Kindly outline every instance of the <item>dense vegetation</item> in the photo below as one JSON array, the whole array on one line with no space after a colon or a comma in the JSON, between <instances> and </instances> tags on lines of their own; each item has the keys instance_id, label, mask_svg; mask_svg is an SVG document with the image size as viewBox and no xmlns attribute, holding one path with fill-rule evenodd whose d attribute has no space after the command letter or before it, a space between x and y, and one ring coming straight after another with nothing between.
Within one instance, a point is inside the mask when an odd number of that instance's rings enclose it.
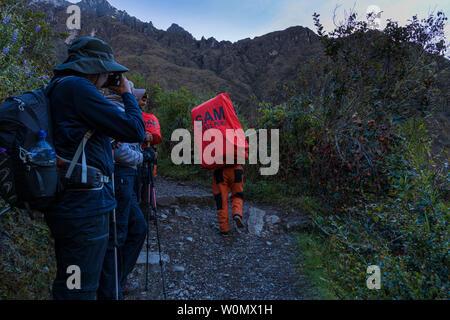
<instances>
[{"instance_id":1,"label":"dense vegetation","mask_svg":"<svg viewBox=\"0 0 450 320\"><path fill-rule=\"evenodd\" d=\"M0 299L48 299L50 295L50 287L56 267L53 254L53 248L49 233L42 216L34 216L18 210L14 210L0 216ZM43 13L33 11L24 7L25 1L4 0L0 2L0 104L7 97L37 88L47 82L54 66L51 39L57 36L50 29L45 22ZM6 206L0 203L0 212Z\"/></svg>"},{"instance_id":2,"label":"dense vegetation","mask_svg":"<svg viewBox=\"0 0 450 320\"><path fill-rule=\"evenodd\" d=\"M432 138L427 129L428 120L435 109L448 107L448 80L449 64L442 56L446 48L442 36L446 17L439 12L420 22L415 16L404 28L391 20L383 32L369 30L365 22L357 21L354 14L349 17L346 23L329 34L325 34L318 15L314 16L315 23L323 42L327 59L313 63L301 74L298 85L293 87L291 101L287 104L275 106L265 104L261 106L260 126L271 128L282 128L281 141L282 176L288 181L304 181L296 186L299 193L310 196L304 209L312 215L313 226L310 237L301 234L299 243L302 250L319 255L322 259L310 255L310 271L322 274L319 284L329 296L350 299L386 298L393 299L449 299L448 271L449 235L449 195L448 150L432 155L430 151ZM370 290L366 288L367 268L370 264L381 267L381 290Z\"/></svg>"}]
</instances>

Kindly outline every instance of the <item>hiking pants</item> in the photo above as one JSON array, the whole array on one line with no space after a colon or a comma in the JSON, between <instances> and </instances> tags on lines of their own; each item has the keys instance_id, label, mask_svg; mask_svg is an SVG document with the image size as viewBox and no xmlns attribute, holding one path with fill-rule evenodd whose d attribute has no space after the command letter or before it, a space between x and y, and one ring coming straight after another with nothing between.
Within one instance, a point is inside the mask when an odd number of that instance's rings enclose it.
<instances>
[{"instance_id":1,"label":"hiking pants","mask_svg":"<svg viewBox=\"0 0 450 320\"><path fill-rule=\"evenodd\" d=\"M225 167L214 171L212 189L217 207L220 232L226 232L230 231L230 227L228 213L228 195L231 188L231 197L230 197L232 208L232 216L237 215L242 216L242 208L244 196L243 189L244 187L243 170L241 164L233 167Z\"/></svg>"},{"instance_id":2,"label":"hiking pants","mask_svg":"<svg viewBox=\"0 0 450 320\"><path fill-rule=\"evenodd\" d=\"M147 224L139 206L134 187L137 175L126 175L122 176L117 172L115 178L115 192L117 203L116 213L117 229L118 251L119 299L123 299L122 293L120 287L125 285L128 276L134 268L145 240L147 233ZM114 238L111 218L110 234L107 251L105 256L98 293L99 300L107 300L115 298L114 252Z\"/></svg>"},{"instance_id":3,"label":"hiking pants","mask_svg":"<svg viewBox=\"0 0 450 320\"><path fill-rule=\"evenodd\" d=\"M57 271L56 278L53 283L53 298L56 300L95 300L104 258L108 242L109 230L109 225L108 223L109 213L105 213L98 215L89 217L73 219L65 219L46 216L46 221L50 229L55 242L55 251L57 266ZM80 280L78 289L77 279Z\"/></svg>"}]
</instances>

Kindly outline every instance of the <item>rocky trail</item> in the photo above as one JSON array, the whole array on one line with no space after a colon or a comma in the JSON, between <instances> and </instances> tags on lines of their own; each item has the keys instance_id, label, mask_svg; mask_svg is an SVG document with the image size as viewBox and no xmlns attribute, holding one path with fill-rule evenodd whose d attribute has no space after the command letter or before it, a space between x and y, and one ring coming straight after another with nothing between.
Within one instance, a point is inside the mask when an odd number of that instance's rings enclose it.
<instances>
[{"instance_id":1,"label":"rocky trail","mask_svg":"<svg viewBox=\"0 0 450 320\"><path fill-rule=\"evenodd\" d=\"M226 299L268 299L285 300L314 299L318 297L305 275L301 271L301 259L296 251L293 231L301 229L307 222L307 218L298 213L288 213L271 207L254 205L248 201L244 201L244 215L245 229L237 229L232 220L231 236L224 238L219 232L214 200L210 191L190 182L181 182L159 177L156 183L158 210L158 219L167 295L167 299L187 299L191 300ZM129 278L130 282L138 285L138 290L125 295L128 300L153 300L164 299L161 278L156 230L152 220L150 225L149 280L149 291L145 292L145 277L146 247L145 244L135 268Z\"/></svg>"}]
</instances>

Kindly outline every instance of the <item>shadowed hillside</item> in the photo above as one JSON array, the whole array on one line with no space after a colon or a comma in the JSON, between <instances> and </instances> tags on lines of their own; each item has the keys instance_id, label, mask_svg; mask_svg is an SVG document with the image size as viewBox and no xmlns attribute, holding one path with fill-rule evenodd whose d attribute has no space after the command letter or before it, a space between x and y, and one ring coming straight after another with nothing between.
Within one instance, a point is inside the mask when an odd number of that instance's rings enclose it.
<instances>
[{"instance_id":1,"label":"shadowed hillside","mask_svg":"<svg viewBox=\"0 0 450 320\"><path fill-rule=\"evenodd\" d=\"M156 29L151 22L146 23L128 15L125 11L120 11L113 7L105 0L83 0L78 4L82 10L81 21L82 30L73 36L96 35L111 44L119 61L129 67L132 72L140 72L166 90L174 90L183 86L198 93L212 93L229 92L236 103L245 107L242 112L255 118L256 108L251 98L255 97L259 100L269 99L279 103L282 99L281 90L285 84L295 80L301 65L313 56L322 55L322 48L317 36L310 29L298 26L275 32L253 39L246 39L233 43L226 41L219 42L213 38L197 40L188 32L175 23L165 31ZM70 2L55 1L32 1L36 5L46 13L49 25L56 31L67 32L66 21L69 16L65 11ZM65 58L67 46L62 39L57 44L57 57L59 62Z\"/></svg>"}]
</instances>

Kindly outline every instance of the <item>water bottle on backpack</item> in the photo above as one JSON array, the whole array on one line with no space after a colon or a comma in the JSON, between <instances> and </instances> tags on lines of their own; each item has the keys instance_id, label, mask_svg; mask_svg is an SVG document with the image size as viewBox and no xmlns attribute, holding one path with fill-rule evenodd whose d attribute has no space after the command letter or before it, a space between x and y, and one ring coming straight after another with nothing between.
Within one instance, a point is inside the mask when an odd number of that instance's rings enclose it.
<instances>
[{"instance_id":1,"label":"water bottle on backpack","mask_svg":"<svg viewBox=\"0 0 450 320\"><path fill-rule=\"evenodd\" d=\"M57 185L56 151L47 140L46 142L47 134L45 130L39 130L36 136L37 140L35 144L30 149L28 156L28 168L25 172L25 178L29 186L33 187L29 189L33 199L39 201L41 206L45 208L46 201L50 201L56 191Z\"/></svg>"},{"instance_id":2,"label":"water bottle on backpack","mask_svg":"<svg viewBox=\"0 0 450 320\"><path fill-rule=\"evenodd\" d=\"M63 77L45 87L16 96L7 98L0 106L0 198L4 199L10 206L25 209L31 209L45 212L51 204L59 187L58 170L56 160L56 150L52 147L53 139L51 124L51 111L48 98L52 90L62 81L69 77Z\"/></svg>"},{"instance_id":3,"label":"water bottle on backpack","mask_svg":"<svg viewBox=\"0 0 450 320\"><path fill-rule=\"evenodd\" d=\"M56 165L56 153L54 148L46 141L47 135L45 130L40 130L37 136L38 142L30 149L30 161L31 163L40 167L50 167Z\"/></svg>"}]
</instances>

